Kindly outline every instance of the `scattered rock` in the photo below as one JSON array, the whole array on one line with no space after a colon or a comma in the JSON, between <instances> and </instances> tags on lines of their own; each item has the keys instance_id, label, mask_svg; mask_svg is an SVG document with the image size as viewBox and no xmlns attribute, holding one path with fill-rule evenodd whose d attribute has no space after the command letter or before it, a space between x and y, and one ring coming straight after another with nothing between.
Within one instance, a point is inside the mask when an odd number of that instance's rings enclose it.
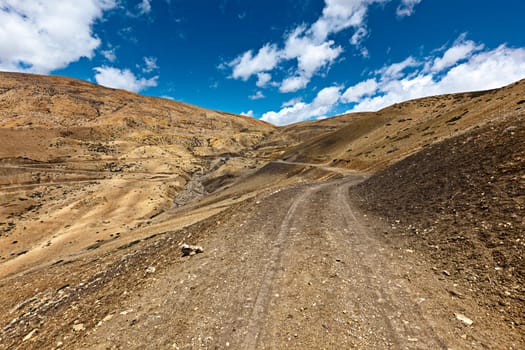
<instances>
[{"instance_id":1,"label":"scattered rock","mask_svg":"<svg viewBox=\"0 0 525 350\"><path fill-rule=\"evenodd\" d=\"M506 129L504 129L503 133L505 133L505 134L509 133L513 134L516 129L517 131L517 127L515 126L511 126L507 127Z\"/></svg>"},{"instance_id":2,"label":"scattered rock","mask_svg":"<svg viewBox=\"0 0 525 350\"><path fill-rule=\"evenodd\" d=\"M156 269L155 267L151 266L146 269L146 273L155 273Z\"/></svg>"},{"instance_id":3,"label":"scattered rock","mask_svg":"<svg viewBox=\"0 0 525 350\"><path fill-rule=\"evenodd\" d=\"M464 295L457 291L453 289L451 289L447 291L452 295L452 296L463 299L464 297Z\"/></svg>"},{"instance_id":4,"label":"scattered rock","mask_svg":"<svg viewBox=\"0 0 525 350\"><path fill-rule=\"evenodd\" d=\"M469 326L473 324L473 321L469 318L464 315L459 313L455 313L455 316L456 318L464 323Z\"/></svg>"},{"instance_id":5,"label":"scattered rock","mask_svg":"<svg viewBox=\"0 0 525 350\"><path fill-rule=\"evenodd\" d=\"M108 321L112 319L113 317L113 315L112 314L108 314L108 315L104 317L101 321L98 322L97 327L101 326L103 323Z\"/></svg>"},{"instance_id":6,"label":"scattered rock","mask_svg":"<svg viewBox=\"0 0 525 350\"><path fill-rule=\"evenodd\" d=\"M179 246L183 254L183 256L191 256L196 254L201 253L204 251L202 247L200 246L189 245L185 243Z\"/></svg>"},{"instance_id":7,"label":"scattered rock","mask_svg":"<svg viewBox=\"0 0 525 350\"><path fill-rule=\"evenodd\" d=\"M30 340L33 336L36 332L37 334L38 329L33 329L31 332L26 335L23 339L24 342Z\"/></svg>"},{"instance_id":8,"label":"scattered rock","mask_svg":"<svg viewBox=\"0 0 525 350\"><path fill-rule=\"evenodd\" d=\"M84 324L80 323L81 324L74 324L73 326L73 330L76 332L84 331L85 329L85 328Z\"/></svg>"},{"instance_id":9,"label":"scattered rock","mask_svg":"<svg viewBox=\"0 0 525 350\"><path fill-rule=\"evenodd\" d=\"M124 166L117 164L119 163L114 162L110 162L105 164L105 169L110 171L111 172L122 172L124 167Z\"/></svg>"}]
</instances>

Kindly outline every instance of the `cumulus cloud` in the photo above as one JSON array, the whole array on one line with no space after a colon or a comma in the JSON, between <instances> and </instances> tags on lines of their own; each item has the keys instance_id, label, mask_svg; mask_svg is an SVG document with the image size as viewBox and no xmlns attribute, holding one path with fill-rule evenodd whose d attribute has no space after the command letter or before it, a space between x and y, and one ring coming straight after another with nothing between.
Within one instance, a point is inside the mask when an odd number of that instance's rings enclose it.
<instances>
[{"instance_id":1,"label":"cumulus cloud","mask_svg":"<svg viewBox=\"0 0 525 350\"><path fill-rule=\"evenodd\" d=\"M438 57L432 62L431 70L435 72L445 69L452 66L461 61L467 59L472 56L473 53L481 50L485 47L482 44L478 45L474 42L470 40L465 40L465 34L462 34L456 41L452 47L445 51L442 57Z\"/></svg>"},{"instance_id":2,"label":"cumulus cloud","mask_svg":"<svg viewBox=\"0 0 525 350\"><path fill-rule=\"evenodd\" d=\"M345 91L341 97L342 101L347 103L358 102L364 97L369 96L373 94L377 91L378 84L375 78L371 79L361 82L349 88Z\"/></svg>"},{"instance_id":3,"label":"cumulus cloud","mask_svg":"<svg viewBox=\"0 0 525 350\"><path fill-rule=\"evenodd\" d=\"M252 50L246 52L227 64L233 68L232 77L236 79L248 80L251 76L262 72L269 71L275 68L279 62L281 53L274 44L265 44L254 57Z\"/></svg>"},{"instance_id":4,"label":"cumulus cloud","mask_svg":"<svg viewBox=\"0 0 525 350\"><path fill-rule=\"evenodd\" d=\"M282 103L281 108L292 106L300 102L302 102L302 98L296 97Z\"/></svg>"},{"instance_id":5,"label":"cumulus cloud","mask_svg":"<svg viewBox=\"0 0 525 350\"><path fill-rule=\"evenodd\" d=\"M330 66L343 53L343 47L334 41L329 39L329 36L350 28L354 30L349 42L358 48L362 55L366 56L368 52L365 48L359 47L368 34L365 21L369 6L376 3L385 3L391 0L325 0L325 5L321 15L311 26L303 25L299 26L285 35L285 41L281 48L276 44L266 43L254 56L254 51L250 49L227 64L232 70L232 78L247 81L251 76L270 72L284 62L293 62L295 66L290 75L283 79L280 88L280 92L293 92L305 88L313 77L322 70Z\"/></svg>"},{"instance_id":6,"label":"cumulus cloud","mask_svg":"<svg viewBox=\"0 0 525 350\"><path fill-rule=\"evenodd\" d=\"M297 69L294 77L286 78L280 88L281 92L289 92L296 91L305 87L314 75L322 68L330 64L341 54L343 50L341 46L337 46L333 40L325 41L317 44L311 37L305 34L305 28L298 28L288 36L283 53L283 57L287 59L297 59Z\"/></svg>"},{"instance_id":7,"label":"cumulus cloud","mask_svg":"<svg viewBox=\"0 0 525 350\"><path fill-rule=\"evenodd\" d=\"M311 103L306 103L299 100L292 101L277 112L273 111L264 113L261 119L276 125L284 125L308 119L321 117L330 112L337 103L340 98L341 87L337 86L333 86L322 89L317 95Z\"/></svg>"},{"instance_id":8,"label":"cumulus cloud","mask_svg":"<svg viewBox=\"0 0 525 350\"><path fill-rule=\"evenodd\" d=\"M306 87L309 82L309 79L303 76L292 76L294 77L289 77L282 81L281 85L279 89L279 90L284 93L297 91Z\"/></svg>"},{"instance_id":9,"label":"cumulus cloud","mask_svg":"<svg viewBox=\"0 0 525 350\"><path fill-rule=\"evenodd\" d=\"M345 103L355 103L350 111L375 111L393 104L412 99L441 94L483 90L501 87L520 79L525 78L525 48L511 48L503 45L491 50L482 51L483 45L468 41L461 38L440 57L428 57L424 60L418 61L411 57L376 71L376 77L350 87L342 94L341 101Z\"/></svg>"},{"instance_id":10,"label":"cumulus cloud","mask_svg":"<svg viewBox=\"0 0 525 350\"><path fill-rule=\"evenodd\" d=\"M258 73L257 76L258 80L257 78L256 86L262 88L267 86L270 82L272 78L272 75L268 73Z\"/></svg>"},{"instance_id":11,"label":"cumulus cloud","mask_svg":"<svg viewBox=\"0 0 525 350\"><path fill-rule=\"evenodd\" d=\"M92 58L95 50L100 46L101 42L99 38L92 33L92 25L103 16L104 12L116 6L116 0L87 0L81 1L41 0L28 1L10 0L2 0L0 9L0 69L4 70L46 74L58 69L63 68L83 57Z\"/></svg>"},{"instance_id":12,"label":"cumulus cloud","mask_svg":"<svg viewBox=\"0 0 525 350\"><path fill-rule=\"evenodd\" d=\"M330 34L337 33L345 29L352 27L357 30L365 26L365 19L369 6L375 3L385 3L391 0L325 0L325 6L323 10L322 15L312 26L310 30L314 39L317 41L324 41Z\"/></svg>"},{"instance_id":13,"label":"cumulus cloud","mask_svg":"<svg viewBox=\"0 0 525 350\"><path fill-rule=\"evenodd\" d=\"M413 15L415 11L415 7L423 0L401 0L401 2L397 8L396 12L397 16L401 18Z\"/></svg>"},{"instance_id":14,"label":"cumulus cloud","mask_svg":"<svg viewBox=\"0 0 525 350\"><path fill-rule=\"evenodd\" d=\"M370 77L343 90L341 86L333 86L322 89L310 103L295 98L283 103L279 111L271 111L263 114L262 119L276 125L282 125L306 120L323 118L330 112L347 104L351 106L348 112L375 111L399 102L428 96L469 91L477 91L502 87L525 77L525 48L513 48L503 45L489 50L483 45L466 39L464 33L450 47L441 49L426 57L409 57L376 70Z\"/></svg>"},{"instance_id":15,"label":"cumulus cloud","mask_svg":"<svg viewBox=\"0 0 525 350\"><path fill-rule=\"evenodd\" d=\"M157 86L158 75L148 79L143 77L137 77L133 72L128 69L121 69L113 67L102 66L94 68L95 72L95 79L98 84L111 88L122 89L134 92L139 92L149 87L153 87Z\"/></svg>"},{"instance_id":16,"label":"cumulus cloud","mask_svg":"<svg viewBox=\"0 0 525 350\"><path fill-rule=\"evenodd\" d=\"M410 68L419 66L421 64L411 56L402 61L386 66L375 72L379 74L385 79L396 79L401 78L405 74L406 70Z\"/></svg>"},{"instance_id":17,"label":"cumulus cloud","mask_svg":"<svg viewBox=\"0 0 525 350\"><path fill-rule=\"evenodd\" d=\"M250 117L254 117L254 111L252 110L250 110L246 112L242 112L239 114L245 116Z\"/></svg>"},{"instance_id":18,"label":"cumulus cloud","mask_svg":"<svg viewBox=\"0 0 525 350\"><path fill-rule=\"evenodd\" d=\"M265 97L265 96L261 91L257 91L254 95L249 96L249 99L253 100L264 99Z\"/></svg>"}]
</instances>

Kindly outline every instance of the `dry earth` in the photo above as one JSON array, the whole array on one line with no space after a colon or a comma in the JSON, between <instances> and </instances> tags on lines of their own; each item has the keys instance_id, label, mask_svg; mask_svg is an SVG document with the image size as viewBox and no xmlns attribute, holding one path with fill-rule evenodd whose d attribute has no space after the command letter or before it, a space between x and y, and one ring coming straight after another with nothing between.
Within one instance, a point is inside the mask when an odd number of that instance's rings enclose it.
<instances>
[{"instance_id":1,"label":"dry earth","mask_svg":"<svg viewBox=\"0 0 525 350\"><path fill-rule=\"evenodd\" d=\"M525 349L525 308L523 247L525 240L525 80L494 91L431 97L395 105L379 112L348 115L278 128L250 119L170 101L141 96L65 78L0 73L0 245L0 349L127 349L131 348L212 349ZM184 257L178 246L183 243L202 245L204 253Z\"/></svg>"},{"instance_id":2,"label":"dry earth","mask_svg":"<svg viewBox=\"0 0 525 350\"><path fill-rule=\"evenodd\" d=\"M524 254L525 246L525 112L515 116L509 116L490 123L469 133L443 141L399 162L357 187L355 192L362 207L374 212L391 227L388 237L394 246L416 249L435 264L435 269L476 296L479 305L491 310L497 310L499 317L521 333L525 335L525 258Z\"/></svg>"}]
</instances>

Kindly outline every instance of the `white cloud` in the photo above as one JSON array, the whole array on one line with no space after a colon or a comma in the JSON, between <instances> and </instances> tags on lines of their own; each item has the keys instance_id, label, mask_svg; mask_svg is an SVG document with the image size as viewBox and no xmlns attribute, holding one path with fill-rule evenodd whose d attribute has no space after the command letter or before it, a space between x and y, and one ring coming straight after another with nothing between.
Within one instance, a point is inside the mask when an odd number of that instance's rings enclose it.
<instances>
[{"instance_id":1,"label":"white cloud","mask_svg":"<svg viewBox=\"0 0 525 350\"><path fill-rule=\"evenodd\" d=\"M116 0L91 0L77 1L45 0L22 1L18 0L2 0L0 7L0 69L5 70L47 74L58 69L63 68L82 57L93 58L94 50L102 44L100 40L92 31L93 23L102 18L104 11L110 10L116 6Z\"/></svg>"},{"instance_id":2,"label":"white cloud","mask_svg":"<svg viewBox=\"0 0 525 350\"><path fill-rule=\"evenodd\" d=\"M254 95L249 96L249 99L253 100L264 99L265 97L265 96L261 91L257 91Z\"/></svg>"},{"instance_id":3,"label":"white cloud","mask_svg":"<svg viewBox=\"0 0 525 350\"><path fill-rule=\"evenodd\" d=\"M406 69L419 66L421 64L411 56L400 62L389 65L391 66L386 66L375 72L383 76L384 79L396 79L401 77L405 74L404 72Z\"/></svg>"},{"instance_id":4,"label":"white cloud","mask_svg":"<svg viewBox=\"0 0 525 350\"><path fill-rule=\"evenodd\" d=\"M334 46L335 42L331 40L320 43L313 41L311 37L305 35L303 27L299 27L288 36L283 52L283 56L287 59L297 59L297 71L294 77L290 77L284 80L280 90L283 92L289 92L304 88L315 74L323 67L328 65L334 61L343 51L342 47L338 46ZM295 90L291 89L292 85L297 88Z\"/></svg>"},{"instance_id":5,"label":"white cloud","mask_svg":"<svg viewBox=\"0 0 525 350\"><path fill-rule=\"evenodd\" d=\"M441 49L429 57L415 58L410 56L402 61L391 64L375 71L374 76L349 87L341 93L342 87L333 86L322 89L310 103L295 98L283 103L279 111L271 111L263 114L262 119L276 125L282 125L310 119L322 118L341 104L351 104L351 109L347 112L375 111L399 102L434 95L470 91L476 91L497 88L525 78L525 48L512 48L502 45L489 51L481 44L466 40L462 34L449 48Z\"/></svg>"},{"instance_id":6,"label":"white cloud","mask_svg":"<svg viewBox=\"0 0 525 350\"><path fill-rule=\"evenodd\" d=\"M456 66L449 71L438 84L439 93L481 90L496 88L509 84L517 80L525 78L525 48L510 48L502 45L495 49L474 55L465 63Z\"/></svg>"},{"instance_id":7,"label":"white cloud","mask_svg":"<svg viewBox=\"0 0 525 350\"><path fill-rule=\"evenodd\" d=\"M246 52L227 64L233 69L232 77L236 79L248 80L251 76L256 74L274 69L278 64L280 57L280 52L274 44L265 44L254 57L252 50Z\"/></svg>"},{"instance_id":8,"label":"white cloud","mask_svg":"<svg viewBox=\"0 0 525 350\"><path fill-rule=\"evenodd\" d=\"M289 77L284 80L281 85L279 89L282 93L293 92L302 89L306 87L309 81L309 79L303 76L292 76L294 77Z\"/></svg>"},{"instance_id":9,"label":"white cloud","mask_svg":"<svg viewBox=\"0 0 525 350\"><path fill-rule=\"evenodd\" d=\"M311 34L316 41L324 41L330 34L337 33L348 28L352 27L357 30L365 25L365 20L368 9L369 6L375 3L385 3L391 0L325 0L325 6L321 17L314 23L310 29Z\"/></svg>"},{"instance_id":10,"label":"white cloud","mask_svg":"<svg viewBox=\"0 0 525 350\"><path fill-rule=\"evenodd\" d=\"M281 108L286 107L292 106L300 102L302 102L302 99L298 97L297 98L293 98L289 100L282 103Z\"/></svg>"},{"instance_id":11,"label":"white cloud","mask_svg":"<svg viewBox=\"0 0 525 350\"><path fill-rule=\"evenodd\" d=\"M268 73L258 73L257 76L258 79L256 83L256 86L262 88L266 87L269 82L271 81L272 77L272 75Z\"/></svg>"},{"instance_id":12,"label":"white cloud","mask_svg":"<svg viewBox=\"0 0 525 350\"><path fill-rule=\"evenodd\" d=\"M475 52L482 50L485 47L482 45L476 45L473 41L469 40L465 40L465 34L463 34L456 41L452 47L445 51L444 55L435 59L432 65L431 70L435 72L448 68L455 65L457 63L470 57Z\"/></svg>"},{"instance_id":13,"label":"white cloud","mask_svg":"<svg viewBox=\"0 0 525 350\"><path fill-rule=\"evenodd\" d=\"M416 62L412 57L377 71L376 83L370 82L372 79L357 84L347 89L340 101L355 104L350 111L375 111L395 103L417 98L442 94L491 89L504 86L525 77L525 48L512 48L502 45L492 50L480 51L482 46L472 43L465 45L456 43L454 46L446 51L442 57L428 57L426 62ZM466 46L470 49L457 50L458 54L450 54L452 48ZM406 72L401 68L413 67L413 71ZM433 69L428 69L429 65Z\"/></svg>"},{"instance_id":14,"label":"white cloud","mask_svg":"<svg viewBox=\"0 0 525 350\"><path fill-rule=\"evenodd\" d=\"M138 7L140 14L144 15L150 13L152 8L151 9L151 5L150 0L142 0L142 2L138 4Z\"/></svg>"},{"instance_id":15,"label":"white cloud","mask_svg":"<svg viewBox=\"0 0 525 350\"><path fill-rule=\"evenodd\" d=\"M141 70L145 73L150 73L159 68L157 64L157 58L153 57L144 57L144 66Z\"/></svg>"},{"instance_id":16,"label":"white cloud","mask_svg":"<svg viewBox=\"0 0 525 350\"><path fill-rule=\"evenodd\" d=\"M423 0L401 0L401 2L397 8L396 13L398 17L405 17L413 15L415 11L415 6L416 6Z\"/></svg>"},{"instance_id":17,"label":"white cloud","mask_svg":"<svg viewBox=\"0 0 525 350\"><path fill-rule=\"evenodd\" d=\"M115 62L116 60L116 58L115 49L110 49L106 50L99 51L107 60L111 62Z\"/></svg>"},{"instance_id":18,"label":"white cloud","mask_svg":"<svg viewBox=\"0 0 525 350\"><path fill-rule=\"evenodd\" d=\"M321 16L311 26L303 25L297 27L285 36L285 42L282 49L276 44L267 43L254 55L253 50L247 51L227 64L233 71L231 76L235 79L247 80L252 76L264 72L268 73L275 69L283 62L296 61L296 68L292 69L289 75L283 79L280 88L280 92L292 92L306 87L312 78L324 68L328 67L343 53L343 47L333 40L329 40L329 36L353 27L354 32L350 39L351 43L358 48L362 56L368 56L368 49L359 46L368 34L365 21L369 6L376 3L385 3L392 0L325 0L325 5Z\"/></svg>"},{"instance_id":19,"label":"white cloud","mask_svg":"<svg viewBox=\"0 0 525 350\"><path fill-rule=\"evenodd\" d=\"M296 103L285 106L278 112L273 111L264 113L261 119L276 125L284 125L308 119L321 117L330 112L337 103L340 97L340 93L341 87L337 86L333 86L322 89L317 95L311 103L305 103L301 101L293 101Z\"/></svg>"},{"instance_id":20,"label":"white cloud","mask_svg":"<svg viewBox=\"0 0 525 350\"><path fill-rule=\"evenodd\" d=\"M360 27L359 29L355 31L350 40L350 43L355 46L358 46L368 35L368 30L364 27Z\"/></svg>"},{"instance_id":21,"label":"white cloud","mask_svg":"<svg viewBox=\"0 0 525 350\"><path fill-rule=\"evenodd\" d=\"M138 92L150 87L157 86L158 75L149 79L143 78L139 78L132 72L128 69L120 69L112 67L103 66L94 68L95 72L95 79L98 84L111 88L122 89L134 92Z\"/></svg>"},{"instance_id":22,"label":"white cloud","mask_svg":"<svg viewBox=\"0 0 525 350\"><path fill-rule=\"evenodd\" d=\"M254 111L252 110L250 110L246 112L241 112L240 115L251 117L254 117Z\"/></svg>"},{"instance_id":23,"label":"white cloud","mask_svg":"<svg viewBox=\"0 0 525 350\"><path fill-rule=\"evenodd\" d=\"M341 87L337 86L331 86L333 87L328 87L321 90L313 101L313 105L317 107L331 107L339 100Z\"/></svg>"},{"instance_id":24,"label":"white cloud","mask_svg":"<svg viewBox=\"0 0 525 350\"><path fill-rule=\"evenodd\" d=\"M378 84L375 78L372 78L361 82L349 88L345 91L341 97L341 101L348 103L356 102L360 101L363 97L373 95L377 90Z\"/></svg>"},{"instance_id":25,"label":"white cloud","mask_svg":"<svg viewBox=\"0 0 525 350\"><path fill-rule=\"evenodd\" d=\"M371 55L369 55L369 50L367 48L363 47L362 47L360 51L361 56L365 58L367 58Z\"/></svg>"}]
</instances>

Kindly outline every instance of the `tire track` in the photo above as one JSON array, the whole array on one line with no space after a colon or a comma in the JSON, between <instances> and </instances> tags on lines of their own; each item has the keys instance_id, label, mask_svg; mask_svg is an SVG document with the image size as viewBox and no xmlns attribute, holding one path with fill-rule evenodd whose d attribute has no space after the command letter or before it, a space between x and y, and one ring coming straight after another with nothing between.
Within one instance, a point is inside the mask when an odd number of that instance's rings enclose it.
<instances>
[{"instance_id":1,"label":"tire track","mask_svg":"<svg viewBox=\"0 0 525 350\"><path fill-rule=\"evenodd\" d=\"M335 195L337 204L343 207L342 213L344 225L357 236L353 239L364 243L356 244L345 237L341 239L360 254L362 258L357 262L368 287L376 287L375 294L380 303L371 304L382 316L385 325L397 348L410 349L419 349L424 344L425 348L440 349L447 349L448 347L444 342L434 331L422 314L419 306L406 295L406 291L399 286L395 289L384 287L389 285L389 278L394 275L382 257L372 257L369 250L379 251L378 242L374 240L359 221L352 207L348 201L348 190L354 183L347 182L337 188ZM369 277L375 274L379 279L377 281ZM414 324L419 325L415 329ZM362 250L365 246L367 251ZM410 323L405 320L410 319Z\"/></svg>"},{"instance_id":2,"label":"tire track","mask_svg":"<svg viewBox=\"0 0 525 350\"><path fill-rule=\"evenodd\" d=\"M292 223L295 218L298 208L305 203L309 196L310 196L321 188L328 185L324 184L308 188L293 201L287 212L280 226L279 231L270 253L270 263L267 267L253 307L241 349L251 350L256 349L260 338L260 333L264 326L265 320L268 313L268 307L272 298L272 292L275 288L275 281L277 278L278 270L286 250L286 241L289 235Z\"/></svg>"}]
</instances>

